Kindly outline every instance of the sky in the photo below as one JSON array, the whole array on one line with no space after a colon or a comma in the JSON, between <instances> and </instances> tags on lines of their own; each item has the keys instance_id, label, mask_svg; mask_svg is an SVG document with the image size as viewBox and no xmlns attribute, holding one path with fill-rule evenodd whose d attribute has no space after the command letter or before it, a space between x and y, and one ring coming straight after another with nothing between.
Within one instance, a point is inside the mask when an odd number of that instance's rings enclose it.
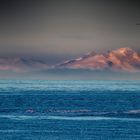
<instances>
[{"instance_id":1,"label":"sky","mask_svg":"<svg viewBox=\"0 0 140 140\"><path fill-rule=\"evenodd\" d=\"M140 50L140 26L136 25L136 24L140 23L140 2L133 0L0 0L0 55L6 57L29 57L34 58L41 59L45 60L47 64L54 64L59 63L68 59L78 57L88 52L93 51L106 51L122 47L130 47L136 50Z\"/></svg>"}]
</instances>

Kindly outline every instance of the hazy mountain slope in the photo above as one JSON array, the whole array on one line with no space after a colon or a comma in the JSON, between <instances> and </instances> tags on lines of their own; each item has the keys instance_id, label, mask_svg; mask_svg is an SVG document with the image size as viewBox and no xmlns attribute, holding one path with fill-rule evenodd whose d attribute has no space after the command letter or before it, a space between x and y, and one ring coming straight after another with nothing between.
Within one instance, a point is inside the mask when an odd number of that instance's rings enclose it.
<instances>
[{"instance_id":1,"label":"hazy mountain slope","mask_svg":"<svg viewBox=\"0 0 140 140\"><path fill-rule=\"evenodd\" d=\"M38 60L31 59L15 58L0 58L0 71L13 71L20 72L24 72L32 70L37 70L44 69L48 67L46 63L42 61Z\"/></svg>"},{"instance_id":2,"label":"hazy mountain slope","mask_svg":"<svg viewBox=\"0 0 140 140\"><path fill-rule=\"evenodd\" d=\"M133 72L140 71L140 58L139 54L135 51L129 48L119 48L119 49L107 52L108 53L102 53L98 54L94 53L93 52L86 55L82 57L68 61L65 62L57 65L56 67L63 68L64 68L85 69L101 70L110 69L116 71L128 71Z\"/></svg>"}]
</instances>

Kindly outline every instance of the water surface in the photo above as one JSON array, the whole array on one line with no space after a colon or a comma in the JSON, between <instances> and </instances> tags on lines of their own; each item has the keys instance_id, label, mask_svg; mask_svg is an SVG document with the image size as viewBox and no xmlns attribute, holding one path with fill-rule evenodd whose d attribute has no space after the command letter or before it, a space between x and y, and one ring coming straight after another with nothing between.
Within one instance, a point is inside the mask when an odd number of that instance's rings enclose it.
<instances>
[{"instance_id":1,"label":"water surface","mask_svg":"<svg viewBox=\"0 0 140 140\"><path fill-rule=\"evenodd\" d=\"M0 139L3 140L94 140L140 140L140 81L50 81L8 80L0 80Z\"/></svg>"}]
</instances>

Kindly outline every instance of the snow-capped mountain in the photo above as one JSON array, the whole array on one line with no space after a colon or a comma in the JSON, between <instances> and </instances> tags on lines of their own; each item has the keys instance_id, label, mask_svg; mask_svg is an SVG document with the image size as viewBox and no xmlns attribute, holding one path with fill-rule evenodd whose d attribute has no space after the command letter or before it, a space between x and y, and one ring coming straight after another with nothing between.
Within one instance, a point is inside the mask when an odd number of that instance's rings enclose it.
<instances>
[{"instance_id":1,"label":"snow-capped mountain","mask_svg":"<svg viewBox=\"0 0 140 140\"><path fill-rule=\"evenodd\" d=\"M64 68L81 69L88 69L99 70L103 70L110 69L116 71L124 71L135 72L140 71L140 57L138 53L130 48L121 48L105 53L103 53L97 54L93 52L89 53L86 55L82 57L75 59L67 61L66 61L63 63L56 65L56 67L60 68Z\"/></svg>"},{"instance_id":2,"label":"snow-capped mountain","mask_svg":"<svg viewBox=\"0 0 140 140\"><path fill-rule=\"evenodd\" d=\"M0 58L0 71L11 71L20 72L24 72L32 70L32 71L35 70L39 70L44 69L48 67L46 63L40 60L29 59L19 58Z\"/></svg>"}]
</instances>

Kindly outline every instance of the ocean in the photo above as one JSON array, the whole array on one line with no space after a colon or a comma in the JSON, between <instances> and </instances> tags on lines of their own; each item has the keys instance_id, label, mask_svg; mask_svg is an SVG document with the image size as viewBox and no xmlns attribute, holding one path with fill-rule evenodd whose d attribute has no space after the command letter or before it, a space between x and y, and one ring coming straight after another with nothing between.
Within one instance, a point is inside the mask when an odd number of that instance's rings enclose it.
<instances>
[{"instance_id":1,"label":"ocean","mask_svg":"<svg viewBox=\"0 0 140 140\"><path fill-rule=\"evenodd\" d=\"M56 81L34 80L0 80L0 140L140 140L140 81Z\"/></svg>"}]
</instances>

